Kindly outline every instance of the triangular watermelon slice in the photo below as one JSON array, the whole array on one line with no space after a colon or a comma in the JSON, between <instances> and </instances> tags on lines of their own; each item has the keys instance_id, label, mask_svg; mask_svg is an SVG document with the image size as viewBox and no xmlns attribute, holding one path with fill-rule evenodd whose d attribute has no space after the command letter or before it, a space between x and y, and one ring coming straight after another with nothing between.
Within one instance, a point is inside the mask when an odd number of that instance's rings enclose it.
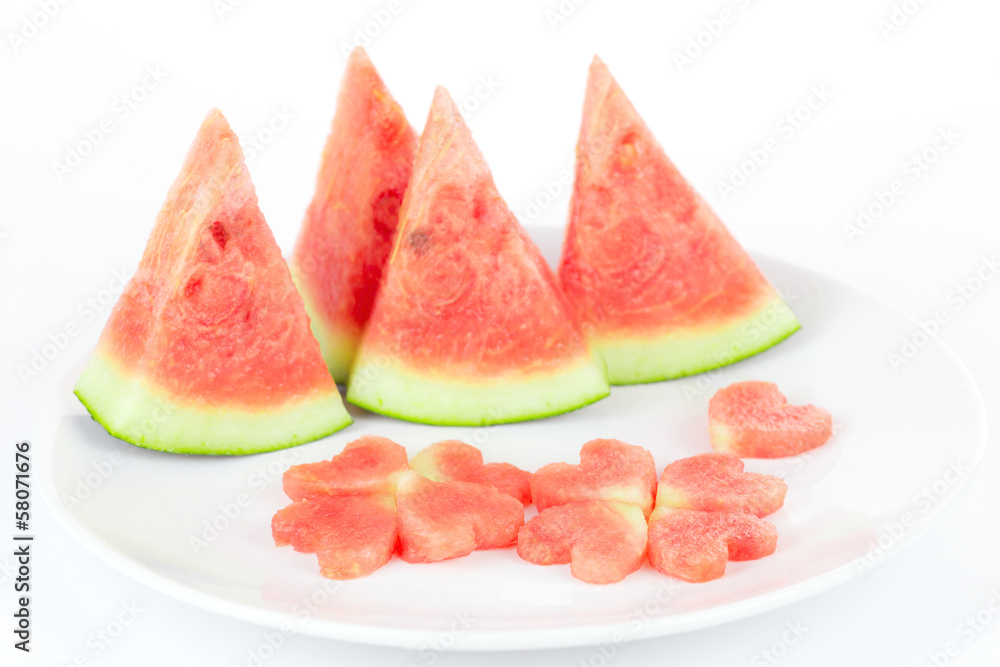
<instances>
[{"instance_id":1,"label":"triangular watermelon slice","mask_svg":"<svg viewBox=\"0 0 1000 667\"><path fill-rule=\"evenodd\" d=\"M368 318L385 262L391 250L399 209L410 177L417 140L402 111L386 87L363 49L357 47L349 56L330 133L324 150L313 200L308 208L291 262L292 274L305 302L314 335L319 342L329 371L337 382L345 383L364 324Z\"/></svg>"},{"instance_id":2,"label":"triangular watermelon slice","mask_svg":"<svg viewBox=\"0 0 1000 667\"><path fill-rule=\"evenodd\" d=\"M603 371L576 327L551 270L498 193L488 167L453 101L443 88L438 88L421 138L412 178L403 204L395 245L351 374L348 391L348 401L380 413L425 423L474 425L518 421L562 413L595 401L610 393Z\"/></svg>"},{"instance_id":3,"label":"triangular watermelon slice","mask_svg":"<svg viewBox=\"0 0 1000 667\"><path fill-rule=\"evenodd\" d=\"M601 60L595 58L590 68L577 151L575 183L559 275L562 287L584 331L604 360L612 385L651 382L694 374L743 359L773 346L800 328L796 317L712 210L676 169Z\"/></svg>"},{"instance_id":4,"label":"triangular watermelon slice","mask_svg":"<svg viewBox=\"0 0 1000 667\"><path fill-rule=\"evenodd\" d=\"M238 139L218 109L207 115L161 210L139 266L113 310L95 350L77 384L74 392L109 433L139 446L173 452L205 454L243 454L287 447L326 436L351 422L310 330L308 318L280 251L260 211Z\"/></svg>"}]
</instances>

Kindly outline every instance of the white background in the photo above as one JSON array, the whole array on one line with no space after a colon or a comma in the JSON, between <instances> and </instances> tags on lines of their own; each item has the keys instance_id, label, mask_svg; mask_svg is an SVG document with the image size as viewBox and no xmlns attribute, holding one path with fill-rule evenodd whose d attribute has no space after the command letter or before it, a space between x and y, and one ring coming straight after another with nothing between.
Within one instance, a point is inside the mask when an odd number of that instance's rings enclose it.
<instances>
[{"instance_id":1,"label":"white background","mask_svg":"<svg viewBox=\"0 0 1000 667\"><path fill-rule=\"evenodd\" d=\"M950 316L938 335L957 350L977 379L995 419L1000 390L996 381L1000 280L987 281L966 307L956 311L947 297L1000 248L998 225L1000 6L987 0L845 0L835 3L782 0L646 3L600 0L560 5L569 15L555 22L560 2L400 0L396 14L370 40L368 52L415 127L421 128L435 85L444 84L461 103L486 79L496 90L468 102L468 120L504 195L523 222L563 225L568 198L566 188L538 212L527 207L571 165L587 67L593 54L600 53L670 155L747 247L811 267L864 287L923 320L944 308ZM261 134L278 108L294 117L249 163L261 206L283 250L290 250L311 191L345 59L342 49L389 1L347 3L246 0L227 12L211 0L157 3L114 1L68 2L43 21L38 0L4 0L0 16L0 259L3 306L0 419L4 479L9 479L13 441L26 438L44 447L42 407L97 338L107 311L88 317L85 303L135 267L157 211L207 108L219 106L243 139ZM1000 655L1000 617L967 643L956 634L959 622L983 609L1000 585L996 512L1000 469L993 438L971 490L920 540L872 572L821 596L723 627L623 646L610 664L762 664L759 652L781 638L786 623L800 621L809 631L778 661L783 665L921 665L955 639L962 651L950 664L988 664ZM78 658L106 665L237 665L261 642L262 629L198 610L146 589L103 564L61 531L36 493L33 520L38 539L33 571L34 651L29 660L11 648L12 581L0 569L0 664L65 665ZM266 665L428 664L414 653L294 636ZM594 651L581 649L513 654L440 654L436 664L578 665ZM717 184L771 136L779 148L733 195L724 198ZM132 601L144 610L136 622L99 657L87 640ZM904 191L862 235L850 241L844 229L897 178ZM819 85L833 94L790 137L776 125ZM62 179L53 167L107 117L112 131ZM79 330L37 376L21 377L33 354L72 323ZM959 138L914 180L907 161L930 146L942 127ZM726 8L733 20L682 68L675 59ZM125 115L120 97L142 83L148 67L165 73ZM890 352L902 344L881 331L857 331L857 337ZM888 33L894 4L913 12ZM13 562L4 548L0 566Z\"/></svg>"}]
</instances>

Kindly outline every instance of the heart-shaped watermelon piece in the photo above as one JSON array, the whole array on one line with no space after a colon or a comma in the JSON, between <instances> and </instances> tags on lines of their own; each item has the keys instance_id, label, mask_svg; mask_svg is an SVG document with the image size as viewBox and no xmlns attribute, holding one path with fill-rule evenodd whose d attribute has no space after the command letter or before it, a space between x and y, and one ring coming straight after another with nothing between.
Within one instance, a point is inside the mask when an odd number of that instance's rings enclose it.
<instances>
[{"instance_id":1,"label":"heart-shaped watermelon piece","mask_svg":"<svg viewBox=\"0 0 1000 667\"><path fill-rule=\"evenodd\" d=\"M395 493L397 479L408 467L406 449L388 438L368 435L347 444L341 452L330 460L292 466L283 474L283 489L292 500L300 500L311 496L374 493Z\"/></svg>"},{"instance_id":2,"label":"heart-shaped watermelon piece","mask_svg":"<svg viewBox=\"0 0 1000 667\"><path fill-rule=\"evenodd\" d=\"M397 505L400 557L409 562L433 562L467 555L476 549L489 549L510 546L516 542L518 530L524 523L524 510L520 501L493 488L473 483L454 481L434 482L413 471L402 473L398 481L396 501Z\"/></svg>"},{"instance_id":3,"label":"heart-shaped watermelon piece","mask_svg":"<svg viewBox=\"0 0 1000 667\"><path fill-rule=\"evenodd\" d=\"M699 583L713 580L723 576L728 561L755 560L774 553L777 542L777 531L774 525L745 512L685 510L658 506L650 518L648 532L648 558L654 568L664 574L690 582Z\"/></svg>"},{"instance_id":4,"label":"heart-shaped watermelon piece","mask_svg":"<svg viewBox=\"0 0 1000 667\"><path fill-rule=\"evenodd\" d=\"M709 453L678 460L666 466L661 476L657 490L656 506L679 509L691 509L709 511L746 512L761 517L771 514L782 507L787 489L786 483L778 477L763 474L744 472L744 463L738 458L729 454Z\"/></svg>"},{"instance_id":5,"label":"heart-shaped watermelon piece","mask_svg":"<svg viewBox=\"0 0 1000 667\"><path fill-rule=\"evenodd\" d=\"M582 446L580 454L580 465L561 462L545 465L533 474L531 480L532 499L540 513L547 508L578 500L599 499L617 500L638 505L646 517L652 511L656 484L656 469L654 460L649 450L614 439L594 439Z\"/></svg>"},{"instance_id":6,"label":"heart-shaped watermelon piece","mask_svg":"<svg viewBox=\"0 0 1000 667\"><path fill-rule=\"evenodd\" d=\"M639 505L613 500L582 500L547 508L527 522L518 534L517 553L522 559L539 565L570 564L571 575L587 583L604 584L620 581L640 568L645 557L647 541L647 524Z\"/></svg>"},{"instance_id":7,"label":"heart-shaped watermelon piece","mask_svg":"<svg viewBox=\"0 0 1000 667\"><path fill-rule=\"evenodd\" d=\"M717 451L750 458L774 458L794 456L821 446L831 438L833 433L832 418L828 411L813 405L790 405L775 383L754 381L733 384L719 390L709 402L709 429L712 447Z\"/></svg>"},{"instance_id":8,"label":"heart-shaped watermelon piece","mask_svg":"<svg viewBox=\"0 0 1000 667\"><path fill-rule=\"evenodd\" d=\"M361 495L317 496L297 501L277 512L272 519L272 533L276 546L290 545L298 552L317 553L322 575L332 579L352 579L370 574L390 560L397 544L397 527L395 505L392 494L369 494Z\"/></svg>"},{"instance_id":9,"label":"heart-shaped watermelon piece","mask_svg":"<svg viewBox=\"0 0 1000 667\"><path fill-rule=\"evenodd\" d=\"M457 440L446 440L431 445L417 453L410 461L410 468L427 478L437 482L448 481L459 481L476 483L494 488L521 501L523 505L531 504L530 473L506 462L497 462L484 464L482 452L476 447Z\"/></svg>"}]
</instances>

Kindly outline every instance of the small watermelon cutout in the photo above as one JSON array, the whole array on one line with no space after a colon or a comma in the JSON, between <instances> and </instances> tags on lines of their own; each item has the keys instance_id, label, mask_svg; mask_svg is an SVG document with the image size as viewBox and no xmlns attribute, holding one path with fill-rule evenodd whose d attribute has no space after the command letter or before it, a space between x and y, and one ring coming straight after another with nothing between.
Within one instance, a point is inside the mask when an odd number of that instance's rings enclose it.
<instances>
[{"instance_id":1,"label":"small watermelon cutout","mask_svg":"<svg viewBox=\"0 0 1000 667\"><path fill-rule=\"evenodd\" d=\"M750 458L776 458L794 456L817 448L826 443L833 435L832 415L826 410L813 405L790 405L775 383L756 381L746 381L735 383L717 391L709 403L709 433L713 449L719 452Z\"/></svg>"},{"instance_id":2,"label":"small watermelon cutout","mask_svg":"<svg viewBox=\"0 0 1000 667\"><path fill-rule=\"evenodd\" d=\"M309 205L290 264L295 282L304 299L313 329L332 377L338 382L346 384L360 336L371 310L398 221L399 211L410 176L418 140L398 103L393 98L363 49L357 47L350 55L344 75L331 130L324 149L313 199Z\"/></svg>"},{"instance_id":3,"label":"small watermelon cutout","mask_svg":"<svg viewBox=\"0 0 1000 667\"><path fill-rule=\"evenodd\" d=\"M530 483L532 474L506 462L484 463L482 453L478 448L458 440L447 440L435 443L425 448L413 456L409 463L410 469L433 481L462 481L488 486L517 499L525 506L532 503Z\"/></svg>"},{"instance_id":4,"label":"small watermelon cutout","mask_svg":"<svg viewBox=\"0 0 1000 667\"><path fill-rule=\"evenodd\" d=\"M282 476L283 489L288 497L294 501L316 496L363 494L395 494L398 477L408 469L407 452L402 446L387 438L370 435L366 435L347 444L342 451L331 459L317 462L293 465Z\"/></svg>"},{"instance_id":5,"label":"small watermelon cutout","mask_svg":"<svg viewBox=\"0 0 1000 667\"><path fill-rule=\"evenodd\" d=\"M554 462L541 467L531 477L530 484L532 500L540 512L552 507L579 500L600 499L620 501L637 505L647 518L653 509L657 487L656 466L652 454L644 448L613 439L596 439L583 444L580 453L580 464L571 464L564 462Z\"/></svg>"},{"instance_id":6,"label":"small watermelon cutout","mask_svg":"<svg viewBox=\"0 0 1000 667\"><path fill-rule=\"evenodd\" d=\"M517 553L522 559L539 565L570 564L572 576L587 583L606 584L620 581L640 568L646 557L647 539L647 523L640 507L632 503L610 500L591 499L575 501L545 509L526 523L518 532Z\"/></svg>"},{"instance_id":7,"label":"small watermelon cutout","mask_svg":"<svg viewBox=\"0 0 1000 667\"><path fill-rule=\"evenodd\" d=\"M516 544L519 529L524 525L524 511L522 503L515 498L493 488L473 483L454 481L434 482L413 471L401 474L398 482L396 499L399 543L398 552L403 560L413 563L433 562L465 556L475 550L502 548Z\"/></svg>"},{"instance_id":8,"label":"small watermelon cutout","mask_svg":"<svg viewBox=\"0 0 1000 667\"><path fill-rule=\"evenodd\" d=\"M375 412L417 422L447 425L482 425L533 419L570 411L605 397L610 392L604 373L575 324L550 268L501 198L488 167L456 105L444 89L437 88L416 157L412 177L402 206L395 243L350 375L346 400Z\"/></svg>"},{"instance_id":9,"label":"small watermelon cutout","mask_svg":"<svg viewBox=\"0 0 1000 667\"><path fill-rule=\"evenodd\" d=\"M602 61L595 57L590 69L576 154L575 180L559 273L561 286L583 330L606 364L609 381L614 385L654 382L699 373L746 358L771 347L800 329L794 314L713 211L677 170Z\"/></svg>"},{"instance_id":10,"label":"small watermelon cutout","mask_svg":"<svg viewBox=\"0 0 1000 667\"><path fill-rule=\"evenodd\" d=\"M775 553L778 536L776 527L771 523L746 512L688 510L658 506L650 518L648 528L648 559L653 568L664 574L694 583L702 583L723 577L728 561L756 560Z\"/></svg>"},{"instance_id":11,"label":"small watermelon cutout","mask_svg":"<svg viewBox=\"0 0 1000 667\"><path fill-rule=\"evenodd\" d=\"M95 350L75 386L75 393L90 413L110 434L139 446L171 452L197 454L244 454L288 447L323 437L352 423L310 330L308 317L278 247L260 210L238 139L219 110L211 110L203 122L161 210L137 270L114 307Z\"/></svg>"},{"instance_id":12,"label":"small watermelon cutout","mask_svg":"<svg viewBox=\"0 0 1000 667\"><path fill-rule=\"evenodd\" d=\"M783 506L788 486L781 478L765 474L745 472L743 461L733 455L712 452L680 459L665 466L657 487L655 507L709 511L742 512L764 517L777 511Z\"/></svg>"},{"instance_id":13,"label":"small watermelon cutout","mask_svg":"<svg viewBox=\"0 0 1000 667\"><path fill-rule=\"evenodd\" d=\"M333 579L352 579L365 576L375 571L390 560L397 546L397 522L394 495L376 493L351 495L322 495L301 499L278 511L272 518L272 536L276 546L291 545L297 552L316 553L322 576Z\"/></svg>"}]
</instances>

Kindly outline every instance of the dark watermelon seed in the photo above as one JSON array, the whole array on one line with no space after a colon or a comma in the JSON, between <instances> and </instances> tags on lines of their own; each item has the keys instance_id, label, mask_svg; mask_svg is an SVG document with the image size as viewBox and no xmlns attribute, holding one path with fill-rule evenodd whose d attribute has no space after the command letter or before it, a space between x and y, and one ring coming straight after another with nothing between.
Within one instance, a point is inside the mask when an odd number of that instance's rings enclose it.
<instances>
[{"instance_id":1,"label":"dark watermelon seed","mask_svg":"<svg viewBox=\"0 0 1000 667\"><path fill-rule=\"evenodd\" d=\"M424 254L428 249L431 241L429 233L423 230L415 230L406 237L406 241L408 246L416 255L420 256Z\"/></svg>"}]
</instances>

